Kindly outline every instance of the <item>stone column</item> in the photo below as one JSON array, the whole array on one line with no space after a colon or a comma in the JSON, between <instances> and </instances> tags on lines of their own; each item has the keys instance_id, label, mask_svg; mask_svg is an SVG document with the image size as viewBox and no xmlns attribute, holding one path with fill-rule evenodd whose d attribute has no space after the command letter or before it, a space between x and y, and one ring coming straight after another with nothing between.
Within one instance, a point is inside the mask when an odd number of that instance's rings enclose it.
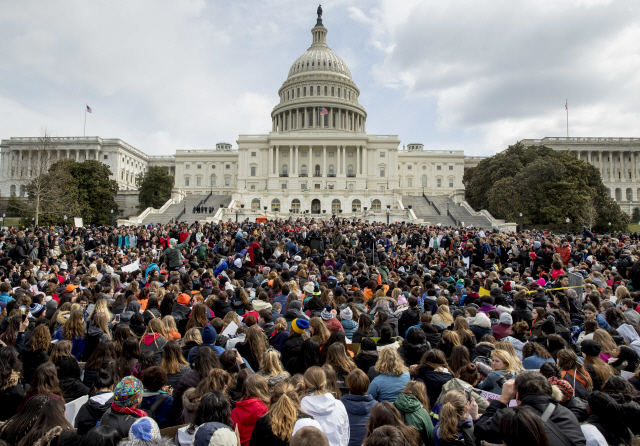
<instances>
[{"instance_id":1,"label":"stone column","mask_svg":"<svg viewBox=\"0 0 640 446\"><path fill-rule=\"evenodd\" d=\"M363 173L366 177L368 174L368 149L366 146L362 146L363 154Z\"/></svg>"},{"instance_id":2,"label":"stone column","mask_svg":"<svg viewBox=\"0 0 640 446\"><path fill-rule=\"evenodd\" d=\"M633 161L632 166L633 170L632 179L635 181L637 181L637 158L637 154L636 152L632 152L632 159Z\"/></svg>"},{"instance_id":3,"label":"stone column","mask_svg":"<svg viewBox=\"0 0 640 446\"><path fill-rule=\"evenodd\" d=\"M271 175L273 172L273 163L272 150L272 146L269 146L268 151L268 163L267 176Z\"/></svg>"},{"instance_id":4,"label":"stone column","mask_svg":"<svg viewBox=\"0 0 640 446\"><path fill-rule=\"evenodd\" d=\"M360 165L360 146L356 146L356 166L355 171L356 175L358 175L362 174L361 168Z\"/></svg>"},{"instance_id":5,"label":"stone column","mask_svg":"<svg viewBox=\"0 0 640 446\"><path fill-rule=\"evenodd\" d=\"M276 176L279 176L280 169L279 162L279 146L275 146L275 172Z\"/></svg>"},{"instance_id":6,"label":"stone column","mask_svg":"<svg viewBox=\"0 0 640 446\"><path fill-rule=\"evenodd\" d=\"M322 172L322 176L325 177L326 177L327 173L327 168L326 166L327 162L327 158L326 145L323 145L323 157Z\"/></svg>"}]
</instances>

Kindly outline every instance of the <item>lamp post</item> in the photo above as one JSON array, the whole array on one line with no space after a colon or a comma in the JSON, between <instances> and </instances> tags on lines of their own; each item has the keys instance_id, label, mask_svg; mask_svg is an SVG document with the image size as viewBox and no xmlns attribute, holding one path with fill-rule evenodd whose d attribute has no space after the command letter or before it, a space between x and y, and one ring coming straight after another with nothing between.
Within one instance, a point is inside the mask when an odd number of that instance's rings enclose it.
<instances>
[{"instance_id":1,"label":"lamp post","mask_svg":"<svg viewBox=\"0 0 640 446\"><path fill-rule=\"evenodd\" d=\"M64 215L65 225L66 228L67 219L67 215ZM3 215L4 217L4 214Z\"/></svg>"},{"instance_id":2,"label":"lamp post","mask_svg":"<svg viewBox=\"0 0 640 446\"><path fill-rule=\"evenodd\" d=\"M611 222L608 222L609 230L610 235L611 233Z\"/></svg>"},{"instance_id":3,"label":"lamp post","mask_svg":"<svg viewBox=\"0 0 640 446\"><path fill-rule=\"evenodd\" d=\"M520 229L522 232L523 228L523 225L522 220L523 214L521 213L519 213L520 221Z\"/></svg>"},{"instance_id":4,"label":"lamp post","mask_svg":"<svg viewBox=\"0 0 640 446\"><path fill-rule=\"evenodd\" d=\"M387 206L386 214L387 220L387 225L389 225L390 217L390 207L392 206L388 205Z\"/></svg>"},{"instance_id":5,"label":"lamp post","mask_svg":"<svg viewBox=\"0 0 640 446\"><path fill-rule=\"evenodd\" d=\"M113 226L113 215L114 211L112 208L110 212L111 213L111 217L110 222L111 226Z\"/></svg>"},{"instance_id":6,"label":"lamp post","mask_svg":"<svg viewBox=\"0 0 640 446\"><path fill-rule=\"evenodd\" d=\"M566 229L566 233L569 234L569 226L570 220L567 216L566 220L566 224L567 228Z\"/></svg>"},{"instance_id":7,"label":"lamp post","mask_svg":"<svg viewBox=\"0 0 640 446\"><path fill-rule=\"evenodd\" d=\"M365 189L368 189L368 181L369 180L365 179Z\"/></svg>"},{"instance_id":8,"label":"lamp post","mask_svg":"<svg viewBox=\"0 0 640 446\"><path fill-rule=\"evenodd\" d=\"M237 224L238 222L238 210L237 205L235 208L236 222Z\"/></svg>"}]
</instances>

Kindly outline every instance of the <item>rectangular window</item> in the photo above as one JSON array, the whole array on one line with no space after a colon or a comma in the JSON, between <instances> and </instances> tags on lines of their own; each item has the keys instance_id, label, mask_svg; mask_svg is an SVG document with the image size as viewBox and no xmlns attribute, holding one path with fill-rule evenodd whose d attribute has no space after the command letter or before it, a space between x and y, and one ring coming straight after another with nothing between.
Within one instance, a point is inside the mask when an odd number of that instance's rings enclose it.
<instances>
[{"instance_id":1,"label":"rectangular window","mask_svg":"<svg viewBox=\"0 0 640 446\"><path fill-rule=\"evenodd\" d=\"M408 165L407 169L408 167L408 170L412 170L412 165Z\"/></svg>"},{"instance_id":2,"label":"rectangular window","mask_svg":"<svg viewBox=\"0 0 640 446\"><path fill-rule=\"evenodd\" d=\"M256 168L257 167L253 166L251 168L251 176L256 176Z\"/></svg>"},{"instance_id":3,"label":"rectangular window","mask_svg":"<svg viewBox=\"0 0 640 446\"><path fill-rule=\"evenodd\" d=\"M300 97L300 89L298 86L297 91L297 97Z\"/></svg>"},{"instance_id":4,"label":"rectangular window","mask_svg":"<svg viewBox=\"0 0 640 446\"><path fill-rule=\"evenodd\" d=\"M385 157L385 155L386 157L385 152L380 152L380 157Z\"/></svg>"},{"instance_id":5,"label":"rectangular window","mask_svg":"<svg viewBox=\"0 0 640 446\"><path fill-rule=\"evenodd\" d=\"M201 177L197 177L196 180L196 184L197 186L201 186Z\"/></svg>"},{"instance_id":6,"label":"rectangular window","mask_svg":"<svg viewBox=\"0 0 640 446\"><path fill-rule=\"evenodd\" d=\"M385 177L385 168L380 168L380 177Z\"/></svg>"},{"instance_id":7,"label":"rectangular window","mask_svg":"<svg viewBox=\"0 0 640 446\"><path fill-rule=\"evenodd\" d=\"M333 184L329 184L328 187L328 188L333 190L334 189L334 185Z\"/></svg>"},{"instance_id":8,"label":"rectangular window","mask_svg":"<svg viewBox=\"0 0 640 446\"><path fill-rule=\"evenodd\" d=\"M453 165L449 165L449 169L450 171L454 170L454 166Z\"/></svg>"},{"instance_id":9,"label":"rectangular window","mask_svg":"<svg viewBox=\"0 0 640 446\"><path fill-rule=\"evenodd\" d=\"M328 95L327 92L328 87L326 85L324 88L324 95L326 96Z\"/></svg>"},{"instance_id":10,"label":"rectangular window","mask_svg":"<svg viewBox=\"0 0 640 446\"><path fill-rule=\"evenodd\" d=\"M449 181L449 187L452 188L454 187L454 181L455 180L451 179Z\"/></svg>"},{"instance_id":11,"label":"rectangular window","mask_svg":"<svg viewBox=\"0 0 640 446\"><path fill-rule=\"evenodd\" d=\"M257 153L255 152L251 152L251 157L256 157L257 155Z\"/></svg>"},{"instance_id":12,"label":"rectangular window","mask_svg":"<svg viewBox=\"0 0 640 446\"><path fill-rule=\"evenodd\" d=\"M442 170L442 166L438 165L437 168L438 171Z\"/></svg>"},{"instance_id":13,"label":"rectangular window","mask_svg":"<svg viewBox=\"0 0 640 446\"><path fill-rule=\"evenodd\" d=\"M317 86L317 95L319 96L321 94L320 91L320 86Z\"/></svg>"},{"instance_id":14,"label":"rectangular window","mask_svg":"<svg viewBox=\"0 0 640 446\"><path fill-rule=\"evenodd\" d=\"M305 151L306 152L301 152L301 157L307 157L307 152Z\"/></svg>"},{"instance_id":15,"label":"rectangular window","mask_svg":"<svg viewBox=\"0 0 640 446\"><path fill-rule=\"evenodd\" d=\"M318 157L320 157L320 152L315 152L315 156Z\"/></svg>"},{"instance_id":16,"label":"rectangular window","mask_svg":"<svg viewBox=\"0 0 640 446\"><path fill-rule=\"evenodd\" d=\"M227 164L226 167L226 169L230 169L231 165L230 167L230 164Z\"/></svg>"},{"instance_id":17,"label":"rectangular window","mask_svg":"<svg viewBox=\"0 0 640 446\"><path fill-rule=\"evenodd\" d=\"M316 189L320 189L320 184L315 184L314 187Z\"/></svg>"},{"instance_id":18,"label":"rectangular window","mask_svg":"<svg viewBox=\"0 0 640 446\"><path fill-rule=\"evenodd\" d=\"M301 183L301 190L306 190L307 186L304 182L302 185Z\"/></svg>"},{"instance_id":19,"label":"rectangular window","mask_svg":"<svg viewBox=\"0 0 640 446\"><path fill-rule=\"evenodd\" d=\"M385 186L380 186L380 190L383 191L385 190Z\"/></svg>"},{"instance_id":20,"label":"rectangular window","mask_svg":"<svg viewBox=\"0 0 640 446\"><path fill-rule=\"evenodd\" d=\"M310 87L310 96L313 96L314 94L314 88L312 87Z\"/></svg>"},{"instance_id":21,"label":"rectangular window","mask_svg":"<svg viewBox=\"0 0 640 446\"><path fill-rule=\"evenodd\" d=\"M186 178L185 179L185 186L189 186L190 179L188 177Z\"/></svg>"},{"instance_id":22,"label":"rectangular window","mask_svg":"<svg viewBox=\"0 0 640 446\"><path fill-rule=\"evenodd\" d=\"M306 98L307 92L307 88L305 87L303 87L303 96L305 96Z\"/></svg>"},{"instance_id":23,"label":"rectangular window","mask_svg":"<svg viewBox=\"0 0 640 446\"><path fill-rule=\"evenodd\" d=\"M202 167L201 163L200 165L199 163L197 166L197 169L201 169Z\"/></svg>"},{"instance_id":24,"label":"rectangular window","mask_svg":"<svg viewBox=\"0 0 640 446\"><path fill-rule=\"evenodd\" d=\"M334 157L334 152L329 152L329 157Z\"/></svg>"},{"instance_id":25,"label":"rectangular window","mask_svg":"<svg viewBox=\"0 0 640 446\"><path fill-rule=\"evenodd\" d=\"M349 185L348 189L351 191L355 190L354 189L354 184L349 184L348 187Z\"/></svg>"},{"instance_id":26,"label":"rectangular window","mask_svg":"<svg viewBox=\"0 0 640 446\"><path fill-rule=\"evenodd\" d=\"M288 157L288 152L283 152L282 155L284 157Z\"/></svg>"},{"instance_id":27,"label":"rectangular window","mask_svg":"<svg viewBox=\"0 0 640 446\"><path fill-rule=\"evenodd\" d=\"M281 189L287 189L287 185L288 184L285 183L281 184Z\"/></svg>"},{"instance_id":28,"label":"rectangular window","mask_svg":"<svg viewBox=\"0 0 640 446\"><path fill-rule=\"evenodd\" d=\"M230 177L225 177L225 186L229 186L230 184Z\"/></svg>"},{"instance_id":29,"label":"rectangular window","mask_svg":"<svg viewBox=\"0 0 640 446\"><path fill-rule=\"evenodd\" d=\"M347 156L349 157L353 157L354 155L354 153L352 152L348 152Z\"/></svg>"},{"instance_id":30,"label":"rectangular window","mask_svg":"<svg viewBox=\"0 0 640 446\"><path fill-rule=\"evenodd\" d=\"M407 181L408 187L412 187L412 178L408 178Z\"/></svg>"},{"instance_id":31,"label":"rectangular window","mask_svg":"<svg viewBox=\"0 0 640 446\"><path fill-rule=\"evenodd\" d=\"M108 155L104 155L104 160L108 160Z\"/></svg>"},{"instance_id":32,"label":"rectangular window","mask_svg":"<svg viewBox=\"0 0 640 446\"><path fill-rule=\"evenodd\" d=\"M185 167L188 171L190 168L190 164L186 164Z\"/></svg>"},{"instance_id":33,"label":"rectangular window","mask_svg":"<svg viewBox=\"0 0 640 446\"><path fill-rule=\"evenodd\" d=\"M339 98L341 95L341 90L339 87L337 90L338 94L337 95Z\"/></svg>"},{"instance_id":34,"label":"rectangular window","mask_svg":"<svg viewBox=\"0 0 640 446\"><path fill-rule=\"evenodd\" d=\"M441 179L437 179L437 187L442 187L442 181Z\"/></svg>"},{"instance_id":35,"label":"rectangular window","mask_svg":"<svg viewBox=\"0 0 640 446\"><path fill-rule=\"evenodd\" d=\"M255 185L250 185L250 189L253 190L255 190L256 186L255 188Z\"/></svg>"},{"instance_id":36,"label":"rectangular window","mask_svg":"<svg viewBox=\"0 0 640 446\"><path fill-rule=\"evenodd\" d=\"M331 96L334 96L334 87L331 87Z\"/></svg>"}]
</instances>

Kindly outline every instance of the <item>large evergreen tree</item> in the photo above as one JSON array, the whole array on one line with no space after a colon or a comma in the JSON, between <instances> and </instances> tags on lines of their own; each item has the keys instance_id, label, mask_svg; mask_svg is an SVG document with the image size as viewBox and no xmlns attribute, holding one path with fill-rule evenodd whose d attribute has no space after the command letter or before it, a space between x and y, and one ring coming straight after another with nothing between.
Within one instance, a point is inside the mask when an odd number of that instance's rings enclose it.
<instances>
[{"instance_id":1,"label":"large evergreen tree","mask_svg":"<svg viewBox=\"0 0 640 446\"><path fill-rule=\"evenodd\" d=\"M506 150L480 162L477 167L467 170L464 175L465 195L469 204L475 208L488 209L495 217L517 222L521 212L526 225L562 225L567 217L574 224L584 224L595 229L608 230L609 221L613 230L628 230L629 218L610 196L609 190L604 186L600 173L595 167L586 162L577 159L568 152L557 151L544 146L526 147L519 142Z\"/></svg>"},{"instance_id":2,"label":"large evergreen tree","mask_svg":"<svg viewBox=\"0 0 640 446\"><path fill-rule=\"evenodd\" d=\"M136 183L139 193L139 208L143 210L149 207L160 208L171 196L171 191L174 185L174 178L167 173L165 168L158 166L151 166L147 171L137 175L136 179Z\"/></svg>"}]
</instances>

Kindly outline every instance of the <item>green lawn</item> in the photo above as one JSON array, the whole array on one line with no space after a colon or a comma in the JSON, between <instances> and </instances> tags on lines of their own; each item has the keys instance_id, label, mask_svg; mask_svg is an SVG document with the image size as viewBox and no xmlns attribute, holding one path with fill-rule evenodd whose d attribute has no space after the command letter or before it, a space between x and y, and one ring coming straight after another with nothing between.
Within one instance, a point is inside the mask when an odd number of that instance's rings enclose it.
<instances>
[{"instance_id":1,"label":"green lawn","mask_svg":"<svg viewBox=\"0 0 640 446\"><path fill-rule=\"evenodd\" d=\"M2 222L3 226L15 226L19 224L20 220L20 218L4 218L4 221Z\"/></svg>"},{"instance_id":2,"label":"green lawn","mask_svg":"<svg viewBox=\"0 0 640 446\"><path fill-rule=\"evenodd\" d=\"M630 224L628 228L629 232L633 233L634 232L640 232L640 225L638 224Z\"/></svg>"}]
</instances>

